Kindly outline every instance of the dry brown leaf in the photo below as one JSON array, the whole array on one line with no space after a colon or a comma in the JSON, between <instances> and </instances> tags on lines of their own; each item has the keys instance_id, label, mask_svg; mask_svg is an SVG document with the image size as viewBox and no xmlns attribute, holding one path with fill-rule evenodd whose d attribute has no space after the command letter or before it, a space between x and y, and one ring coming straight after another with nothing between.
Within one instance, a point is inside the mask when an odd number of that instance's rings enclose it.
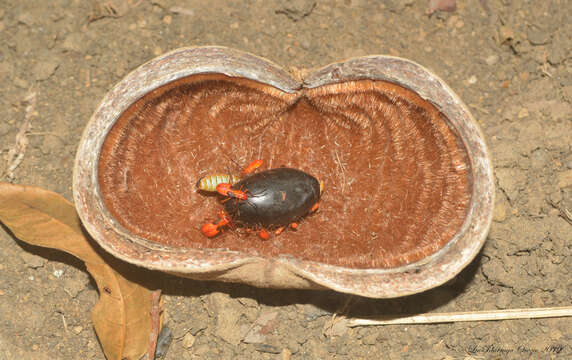
<instances>
[{"instance_id":1,"label":"dry brown leaf","mask_svg":"<svg viewBox=\"0 0 572 360\"><path fill-rule=\"evenodd\" d=\"M152 291L125 278L119 262L113 261L112 268L94 248L83 231L74 206L60 195L40 188L0 183L0 221L6 225L18 239L33 245L58 249L69 253L84 261L88 270L97 282L100 298L92 312L92 318L96 332L104 350L107 359L140 359L147 350L152 325L150 313Z\"/></svg>"}]
</instances>

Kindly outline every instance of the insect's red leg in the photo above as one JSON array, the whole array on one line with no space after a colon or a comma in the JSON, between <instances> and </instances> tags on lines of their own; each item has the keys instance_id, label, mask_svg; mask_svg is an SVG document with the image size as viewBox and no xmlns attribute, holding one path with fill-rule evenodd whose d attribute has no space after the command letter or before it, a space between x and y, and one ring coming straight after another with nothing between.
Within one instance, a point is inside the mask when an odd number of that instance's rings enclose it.
<instances>
[{"instance_id":1,"label":"insect's red leg","mask_svg":"<svg viewBox=\"0 0 572 360\"><path fill-rule=\"evenodd\" d=\"M285 228L285 226L283 226L279 228L275 231L275 235L280 235L283 231Z\"/></svg>"},{"instance_id":2,"label":"insect's red leg","mask_svg":"<svg viewBox=\"0 0 572 360\"><path fill-rule=\"evenodd\" d=\"M221 227L228 225L230 222L230 218L226 217L219 220L219 222L215 225L220 228Z\"/></svg>"},{"instance_id":3,"label":"insect's red leg","mask_svg":"<svg viewBox=\"0 0 572 360\"><path fill-rule=\"evenodd\" d=\"M263 229L261 230L260 230L258 234L261 239L263 240L267 240L269 237L269 235L267 231Z\"/></svg>"},{"instance_id":4,"label":"insect's red leg","mask_svg":"<svg viewBox=\"0 0 572 360\"><path fill-rule=\"evenodd\" d=\"M259 159L260 160L255 160L250 163L242 172L242 174L243 176L247 174L251 173L256 170L256 169L262 165L263 161Z\"/></svg>"},{"instance_id":5,"label":"insect's red leg","mask_svg":"<svg viewBox=\"0 0 572 360\"><path fill-rule=\"evenodd\" d=\"M299 225L298 223L292 222L290 225L291 228L293 229L297 229Z\"/></svg>"},{"instance_id":6,"label":"insect's red leg","mask_svg":"<svg viewBox=\"0 0 572 360\"><path fill-rule=\"evenodd\" d=\"M228 192L232 192L231 186L233 186L229 183L221 183L216 186L216 191L220 194L224 196L228 196Z\"/></svg>"},{"instance_id":7,"label":"insect's red leg","mask_svg":"<svg viewBox=\"0 0 572 360\"><path fill-rule=\"evenodd\" d=\"M316 202L310 210L310 212L313 212L317 210L319 206L319 205L318 201L317 204Z\"/></svg>"},{"instance_id":8,"label":"insect's red leg","mask_svg":"<svg viewBox=\"0 0 572 360\"><path fill-rule=\"evenodd\" d=\"M228 196L242 200L246 200L248 198L247 194L243 191L239 190L231 190L233 191L226 195L228 195Z\"/></svg>"}]
</instances>

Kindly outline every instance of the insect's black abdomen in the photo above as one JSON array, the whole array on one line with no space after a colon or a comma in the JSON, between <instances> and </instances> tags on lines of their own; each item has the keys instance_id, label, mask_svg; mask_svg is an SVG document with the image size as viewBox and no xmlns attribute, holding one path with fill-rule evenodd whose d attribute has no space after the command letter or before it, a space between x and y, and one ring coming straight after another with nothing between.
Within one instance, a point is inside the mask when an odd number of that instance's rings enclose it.
<instances>
[{"instance_id":1,"label":"insect's black abdomen","mask_svg":"<svg viewBox=\"0 0 572 360\"><path fill-rule=\"evenodd\" d=\"M248 198L244 200L230 200L225 203L225 209L235 222L250 226L275 227L287 225L306 215L314 205L318 202L320 194L320 184L316 178L300 170L289 168L277 168L260 172L243 179L231 187L246 192Z\"/></svg>"}]
</instances>

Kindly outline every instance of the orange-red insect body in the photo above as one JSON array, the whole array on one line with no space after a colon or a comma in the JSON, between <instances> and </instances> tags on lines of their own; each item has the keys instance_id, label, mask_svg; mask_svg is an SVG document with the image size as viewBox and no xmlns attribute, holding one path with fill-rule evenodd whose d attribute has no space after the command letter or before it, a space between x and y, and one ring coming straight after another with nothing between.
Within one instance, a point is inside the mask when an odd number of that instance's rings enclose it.
<instances>
[{"instance_id":1,"label":"orange-red insect body","mask_svg":"<svg viewBox=\"0 0 572 360\"><path fill-rule=\"evenodd\" d=\"M232 189L232 185L228 183L222 183L217 185L216 190L221 195L242 200L246 200L247 196L245 192L236 189Z\"/></svg>"},{"instance_id":2,"label":"orange-red insect body","mask_svg":"<svg viewBox=\"0 0 572 360\"><path fill-rule=\"evenodd\" d=\"M255 160L249 164L249 166L242 171L242 175L244 176L253 172L259 167L262 165L263 161L261 160Z\"/></svg>"},{"instance_id":3,"label":"orange-red insect body","mask_svg":"<svg viewBox=\"0 0 572 360\"><path fill-rule=\"evenodd\" d=\"M220 220L215 224L216 223L208 223L202 226L201 230L203 234L207 236L208 237L212 237L220 233L220 228L225 226L229 224L231 221L230 217L223 211L219 211L219 216Z\"/></svg>"},{"instance_id":4,"label":"orange-red insect body","mask_svg":"<svg viewBox=\"0 0 572 360\"><path fill-rule=\"evenodd\" d=\"M269 237L269 235L267 231L263 229L261 229L258 234L261 239L263 240L267 240Z\"/></svg>"}]
</instances>

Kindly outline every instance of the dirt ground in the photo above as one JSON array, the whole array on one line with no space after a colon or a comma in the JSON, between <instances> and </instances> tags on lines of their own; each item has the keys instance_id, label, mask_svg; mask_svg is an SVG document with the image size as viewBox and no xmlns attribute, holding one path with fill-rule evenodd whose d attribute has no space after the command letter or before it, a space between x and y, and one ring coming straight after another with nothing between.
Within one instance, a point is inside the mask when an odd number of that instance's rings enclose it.
<instances>
[{"instance_id":1,"label":"dirt ground","mask_svg":"<svg viewBox=\"0 0 572 360\"><path fill-rule=\"evenodd\" d=\"M13 172L12 182L40 186L57 192L70 199L74 156L83 128L105 93L133 68L162 53L182 46L221 45L248 51L287 67L312 68L359 55L388 54L409 58L431 69L445 80L467 104L483 130L493 159L497 186L494 219L485 247L475 261L451 282L426 293L394 300L372 300L325 291L297 291L258 289L242 285L192 281L155 273L149 274L164 291L168 323L174 337L164 359L402 359L572 359L572 321L568 318L491 322L328 329L335 312L352 316L533 307L566 306L572 304L572 220L566 218L572 209L572 4L566 0L536 1L512 0L458 0L457 11L427 14L428 1L398 0L377 1L267 0L249 1L106 0L0 0L0 82L2 86L0 113L0 181L8 181L10 169L5 159L25 121L26 97L35 92L36 102L23 160ZM96 289L79 261L58 252L28 246L0 230L0 359L105 359L90 322L90 311L97 299ZM253 334L252 325L259 319L267 320L265 330Z\"/></svg>"}]
</instances>

